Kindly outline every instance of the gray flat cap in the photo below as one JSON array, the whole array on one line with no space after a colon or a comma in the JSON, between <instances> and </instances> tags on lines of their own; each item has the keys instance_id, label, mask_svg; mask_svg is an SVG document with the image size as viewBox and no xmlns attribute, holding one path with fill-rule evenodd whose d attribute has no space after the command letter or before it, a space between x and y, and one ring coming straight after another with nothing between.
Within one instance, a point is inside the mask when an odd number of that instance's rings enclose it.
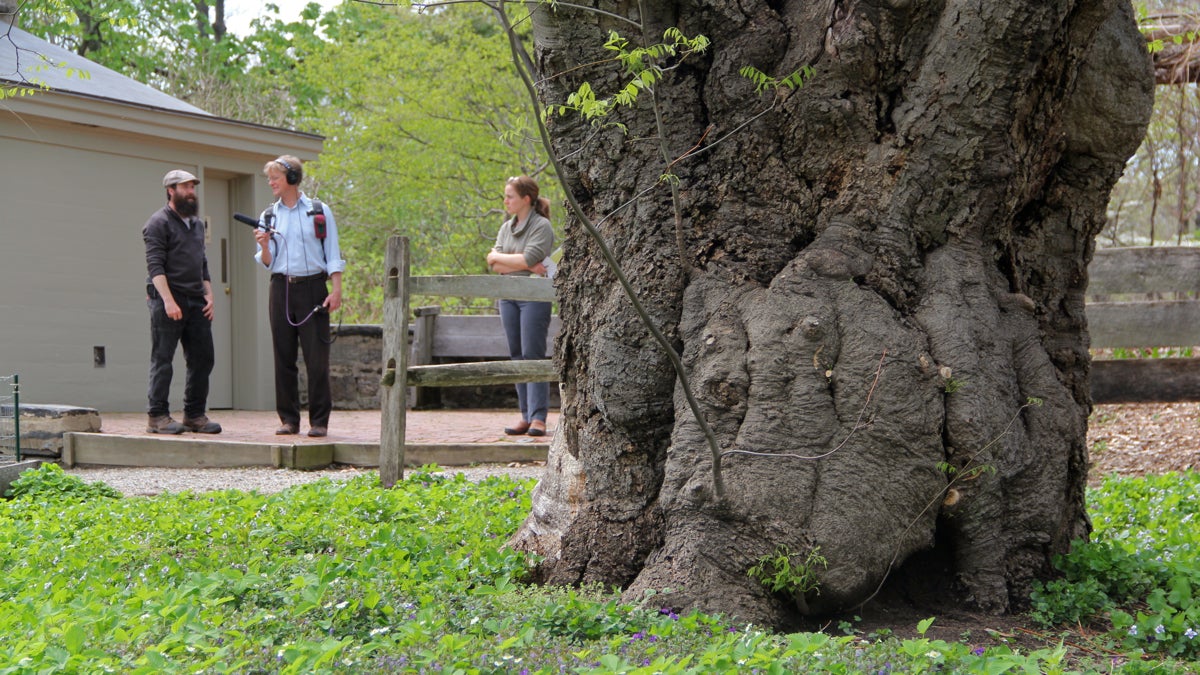
<instances>
[{"instance_id":1,"label":"gray flat cap","mask_svg":"<svg viewBox=\"0 0 1200 675\"><path fill-rule=\"evenodd\" d=\"M163 179L163 187L169 187L180 183L189 182L194 182L198 184L200 181L192 174L186 171L176 169L168 172Z\"/></svg>"}]
</instances>

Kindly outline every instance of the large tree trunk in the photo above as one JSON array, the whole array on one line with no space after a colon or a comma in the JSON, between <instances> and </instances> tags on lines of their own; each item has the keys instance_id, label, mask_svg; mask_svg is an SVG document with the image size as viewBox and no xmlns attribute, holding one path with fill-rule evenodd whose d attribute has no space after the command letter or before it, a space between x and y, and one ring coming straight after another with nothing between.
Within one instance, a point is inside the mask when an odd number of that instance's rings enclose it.
<instances>
[{"instance_id":1,"label":"large tree trunk","mask_svg":"<svg viewBox=\"0 0 1200 675\"><path fill-rule=\"evenodd\" d=\"M601 2L602 9L640 19L651 42L671 25L713 41L705 57L685 61L632 110L616 114L629 133L557 117L551 130L558 154L569 158L565 185L601 226L646 306L681 354L697 396L722 447L726 495L715 494L709 449L676 384L668 359L642 326L583 230L569 218L559 285L563 328L556 352L564 376L563 415L530 516L512 543L545 556L538 575L549 583L604 582L624 586L630 600L658 590L654 603L726 613L770 626L853 607L898 578L992 612L1016 608L1053 557L1090 531L1084 505L1089 359L1083 300L1094 237L1104 224L1107 195L1142 136L1151 109L1153 72L1127 0L901 0L789 2L642 2ZM609 29L630 34L624 22L562 6L535 15L535 47L545 100L558 103L583 80L604 93L621 84L600 47ZM746 571L777 550L824 557L816 592L771 594ZM802 89L782 95L773 110L738 128L772 103L737 72L747 64L780 77L809 64L816 73ZM666 187L638 196L701 138L703 151L669 168L679 179L679 221Z\"/></svg>"}]
</instances>

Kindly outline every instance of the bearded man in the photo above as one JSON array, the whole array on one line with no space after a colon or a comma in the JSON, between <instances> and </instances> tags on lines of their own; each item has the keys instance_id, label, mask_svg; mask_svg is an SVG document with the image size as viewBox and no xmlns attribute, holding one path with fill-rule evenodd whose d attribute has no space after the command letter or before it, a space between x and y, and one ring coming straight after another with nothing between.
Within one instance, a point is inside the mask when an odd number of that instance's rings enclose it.
<instances>
[{"instance_id":1,"label":"bearded man","mask_svg":"<svg viewBox=\"0 0 1200 675\"><path fill-rule=\"evenodd\" d=\"M209 378L216 359L211 328L214 312L214 301L205 248L205 223L195 216L198 212L196 188L200 181L190 172L172 169L163 178L168 204L153 214L143 228L148 275L147 304L150 312L152 345L148 398L148 433L179 434L185 431L212 434L221 432L220 425L209 420L206 414ZM176 346L182 344L187 371L184 394L182 423L177 422L170 416L169 397Z\"/></svg>"}]
</instances>

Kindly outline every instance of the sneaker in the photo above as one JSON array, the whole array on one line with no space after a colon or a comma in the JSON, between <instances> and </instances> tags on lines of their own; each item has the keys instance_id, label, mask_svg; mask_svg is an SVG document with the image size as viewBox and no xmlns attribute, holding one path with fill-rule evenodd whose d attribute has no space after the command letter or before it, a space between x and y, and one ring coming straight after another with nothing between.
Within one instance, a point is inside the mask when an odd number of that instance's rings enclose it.
<instances>
[{"instance_id":1,"label":"sneaker","mask_svg":"<svg viewBox=\"0 0 1200 675\"><path fill-rule=\"evenodd\" d=\"M151 433L166 434L180 434L185 431L185 427L181 424L175 421L167 414L162 416L149 416L147 432Z\"/></svg>"},{"instance_id":2,"label":"sneaker","mask_svg":"<svg viewBox=\"0 0 1200 675\"><path fill-rule=\"evenodd\" d=\"M208 419L206 415L202 415L192 418L185 417L182 424L187 430L195 433L216 434L222 432L222 427L218 424Z\"/></svg>"}]
</instances>

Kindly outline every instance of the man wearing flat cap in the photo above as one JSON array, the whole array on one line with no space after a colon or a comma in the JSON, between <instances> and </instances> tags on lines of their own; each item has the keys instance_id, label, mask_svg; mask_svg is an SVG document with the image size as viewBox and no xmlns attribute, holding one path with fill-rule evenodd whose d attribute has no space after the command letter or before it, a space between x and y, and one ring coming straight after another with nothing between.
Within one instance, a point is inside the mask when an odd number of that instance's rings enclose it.
<instances>
[{"instance_id":1,"label":"man wearing flat cap","mask_svg":"<svg viewBox=\"0 0 1200 675\"><path fill-rule=\"evenodd\" d=\"M143 228L148 275L147 302L150 313L152 346L148 398L148 433L179 434L185 431L213 434L221 432L220 425L208 419L206 411L210 375L214 365L215 353L211 328L215 308L205 249L205 223L196 216L198 210L196 188L200 181L191 173L177 169L168 172L163 179L168 204L151 216ZM175 349L182 344L187 371L184 394L182 423L173 420L170 414L169 399Z\"/></svg>"}]
</instances>

